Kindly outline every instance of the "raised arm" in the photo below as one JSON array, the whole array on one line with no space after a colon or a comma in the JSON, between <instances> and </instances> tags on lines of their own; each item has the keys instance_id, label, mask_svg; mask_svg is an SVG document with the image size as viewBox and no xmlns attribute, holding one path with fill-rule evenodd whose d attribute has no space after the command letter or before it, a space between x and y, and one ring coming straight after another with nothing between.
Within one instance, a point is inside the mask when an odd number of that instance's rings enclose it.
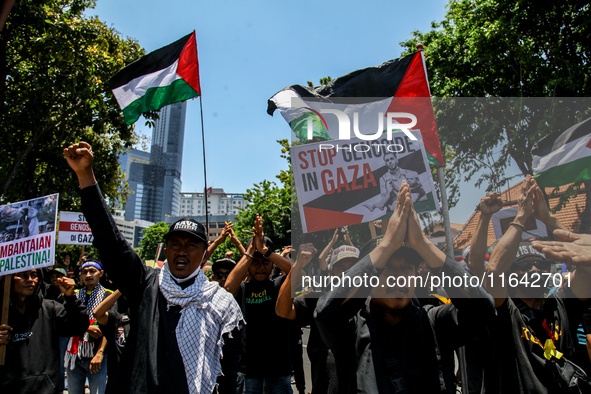
<instances>
[{"instance_id":1,"label":"raised arm","mask_svg":"<svg viewBox=\"0 0 591 394\"><path fill-rule=\"evenodd\" d=\"M239 239L237 237L232 228L230 228L229 233L230 239L231 241L236 247L239 251L242 257L244 255L246 251L244 247L241 243Z\"/></svg>"},{"instance_id":2,"label":"raised arm","mask_svg":"<svg viewBox=\"0 0 591 394\"><path fill-rule=\"evenodd\" d=\"M544 253L550 260L559 261L564 261L570 264L577 264L576 273L573 278L570 287L573 292L581 301L585 301L591 298L591 288L588 283L591 283L591 235L587 234L576 234L566 230L558 229L553 232L555 237L562 241L550 241L544 242L536 241L532 242L532 247Z\"/></svg>"},{"instance_id":3,"label":"raised arm","mask_svg":"<svg viewBox=\"0 0 591 394\"><path fill-rule=\"evenodd\" d=\"M480 211L480 215L477 226L471 241L470 255L468 265L473 274L480 278L484 273L485 269L485 265L484 265L487 247L488 231L490 221L493 214L497 212L502 208L503 204L500 194L496 192L493 192L481 198L478 208Z\"/></svg>"},{"instance_id":4,"label":"raised arm","mask_svg":"<svg viewBox=\"0 0 591 394\"><path fill-rule=\"evenodd\" d=\"M224 288L229 292L235 296L240 288L241 283L247 275L249 268L253 260L253 256L256 250L253 242L252 241L245 253L234 268L230 273L225 283Z\"/></svg>"},{"instance_id":5,"label":"raised arm","mask_svg":"<svg viewBox=\"0 0 591 394\"><path fill-rule=\"evenodd\" d=\"M121 295L121 291L117 290L111 294L106 298L93 310L93 314L95 317L99 325L106 325L108 321L108 311L115 303Z\"/></svg>"},{"instance_id":6,"label":"raised arm","mask_svg":"<svg viewBox=\"0 0 591 394\"><path fill-rule=\"evenodd\" d=\"M312 243L300 245L297 258L280 289L275 309L277 315L290 320L296 320L296 309L294 308L293 301L292 283L295 279L296 286L301 280L301 276L303 268L308 265L312 258L317 252Z\"/></svg>"},{"instance_id":7,"label":"raised arm","mask_svg":"<svg viewBox=\"0 0 591 394\"><path fill-rule=\"evenodd\" d=\"M493 297L495 301L495 307L500 307L505 301L507 297L507 290L506 286L501 286L502 279L509 270L515 259L522 235L528 220L533 215L533 195L537 186L532 182L533 179L529 174L523 184L522 192L518 200L518 211L516 216L506 232L498 242L493 251L486 269L486 285L489 292ZM492 273L492 277L488 276Z\"/></svg>"},{"instance_id":8,"label":"raised arm","mask_svg":"<svg viewBox=\"0 0 591 394\"><path fill-rule=\"evenodd\" d=\"M264 238L264 234L262 226L262 218L257 214L254 230L253 242L258 252L265 256L269 255L268 259L276 266L282 271L286 272L290 272L291 268L291 260L286 257L272 251L269 251L269 248L265 245ZM267 253L271 252L270 255Z\"/></svg>"},{"instance_id":9,"label":"raised arm","mask_svg":"<svg viewBox=\"0 0 591 394\"><path fill-rule=\"evenodd\" d=\"M319 260L319 267L321 271L327 271L328 267L329 260L330 254L334 246L337 241L339 236L338 232L339 228L336 228L331 240L326 246L320 254L318 258Z\"/></svg>"},{"instance_id":10,"label":"raised arm","mask_svg":"<svg viewBox=\"0 0 591 394\"><path fill-rule=\"evenodd\" d=\"M232 224L228 222L226 222L224 228L220 234L220 236L216 238L216 240L210 244L207 250L207 257L206 259L203 260L202 265L206 263L207 262L207 258L209 258L220 245L225 242L226 238L230 235L229 231L231 230Z\"/></svg>"},{"instance_id":11,"label":"raised arm","mask_svg":"<svg viewBox=\"0 0 591 394\"><path fill-rule=\"evenodd\" d=\"M94 239L93 244L98 250L104 269L116 285L127 298L132 308L139 305L145 284L146 273L148 269L139 257L121 234L99 189L92 169L93 155L90 145L85 142L81 142L64 149L64 156L78 178L81 189L82 210L92 231Z\"/></svg>"},{"instance_id":12,"label":"raised arm","mask_svg":"<svg viewBox=\"0 0 591 394\"><path fill-rule=\"evenodd\" d=\"M408 218L411 206L410 190L409 185L403 179L399 192L394 211L389 220L387 228L381 243L373 250L369 254L371 261L376 269L383 269L388 261L391 255L399 249L402 245L406 236Z\"/></svg>"}]
</instances>

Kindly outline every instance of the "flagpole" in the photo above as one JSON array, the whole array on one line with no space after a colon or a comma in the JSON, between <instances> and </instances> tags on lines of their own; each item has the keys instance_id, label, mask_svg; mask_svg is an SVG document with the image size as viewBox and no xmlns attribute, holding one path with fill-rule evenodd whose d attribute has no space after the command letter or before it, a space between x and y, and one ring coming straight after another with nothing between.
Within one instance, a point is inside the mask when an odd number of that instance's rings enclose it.
<instances>
[{"instance_id":1,"label":"flagpole","mask_svg":"<svg viewBox=\"0 0 591 394\"><path fill-rule=\"evenodd\" d=\"M454 258L453 240L452 237L450 221L449 216L449 208L445 181L444 166L437 167L437 173L440 186L441 195L442 211L442 215L444 220L444 224L446 239L447 249L447 253L450 257ZM422 43L417 43L417 49L420 53L423 64L425 71L425 75L429 91L429 95L431 95L427 72L426 68L426 64L424 56L424 48Z\"/></svg>"},{"instance_id":2,"label":"flagpole","mask_svg":"<svg viewBox=\"0 0 591 394\"><path fill-rule=\"evenodd\" d=\"M204 189L205 207L205 213L206 223L205 225L207 233L207 239L209 239L209 222L208 215L209 217L208 208L207 186L206 163L205 138L204 137L204 123L203 119L202 100L202 95L199 96L200 102L200 112L201 118L202 134L203 156L204 181L205 185ZM206 249L208 246L206 244Z\"/></svg>"}]
</instances>

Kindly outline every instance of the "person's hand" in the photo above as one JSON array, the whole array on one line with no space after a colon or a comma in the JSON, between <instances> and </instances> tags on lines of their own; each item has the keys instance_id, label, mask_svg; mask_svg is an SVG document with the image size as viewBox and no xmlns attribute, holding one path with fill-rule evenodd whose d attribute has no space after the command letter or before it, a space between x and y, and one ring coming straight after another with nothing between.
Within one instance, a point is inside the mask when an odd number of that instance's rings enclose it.
<instances>
[{"instance_id":1,"label":"person's hand","mask_svg":"<svg viewBox=\"0 0 591 394\"><path fill-rule=\"evenodd\" d=\"M64 155L69 165L76 174L82 174L87 172L92 171L93 155L91 147L87 142L81 142L71 145L63 150Z\"/></svg>"},{"instance_id":2,"label":"person's hand","mask_svg":"<svg viewBox=\"0 0 591 394\"><path fill-rule=\"evenodd\" d=\"M531 175L527 175L526 179L523 183L522 192L518 199L518 211L514 221L521 221L523 226L525 223L533 213L533 196L535 191L536 185L532 183L533 178Z\"/></svg>"},{"instance_id":3,"label":"person's hand","mask_svg":"<svg viewBox=\"0 0 591 394\"><path fill-rule=\"evenodd\" d=\"M262 218L257 214L255 225L253 229L254 233L254 237L253 242L255 244L256 250L260 253L264 255L269 251L265 244L264 239L264 234L262 226Z\"/></svg>"},{"instance_id":4,"label":"person's hand","mask_svg":"<svg viewBox=\"0 0 591 394\"><path fill-rule=\"evenodd\" d=\"M501 210L503 206L503 202L501 196L498 192L493 192L481 198L479 206L480 211L482 216L490 217L495 213Z\"/></svg>"},{"instance_id":5,"label":"person's hand","mask_svg":"<svg viewBox=\"0 0 591 394\"><path fill-rule=\"evenodd\" d=\"M404 179L399 190L398 197L393 213L390 218L388 224L382 243L387 242L387 245L397 251L403 243L406 236L408 219L411 205L410 190L409 186Z\"/></svg>"},{"instance_id":6,"label":"person's hand","mask_svg":"<svg viewBox=\"0 0 591 394\"><path fill-rule=\"evenodd\" d=\"M564 230L558 229L553 232L555 237L563 241L532 241L532 247L544 253L548 259L555 261L563 261L569 264L591 263L591 235L587 234L578 234Z\"/></svg>"},{"instance_id":7,"label":"person's hand","mask_svg":"<svg viewBox=\"0 0 591 394\"><path fill-rule=\"evenodd\" d=\"M408 219L406 235L404 242L406 246L416 249L420 247L425 243L426 239L425 235L422 230L420 224L416 211L414 210L414 206L411 201L410 212L409 210Z\"/></svg>"},{"instance_id":8,"label":"person's hand","mask_svg":"<svg viewBox=\"0 0 591 394\"><path fill-rule=\"evenodd\" d=\"M339 228L336 228L334 233L330 242L331 245L333 245L338 241L339 233Z\"/></svg>"},{"instance_id":9,"label":"person's hand","mask_svg":"<svg viewBox=\"0 0 591 394\"><path fill-rule=\"evenodd\" d=\"M74 294L75 287L76 283L75 283L74 279L73 279L66 277L60 277L62 278L57 278L57 280L58 286L60 290L64 295L65 296L73 296Z\"/></svg>"},{"instance_id":10,"label":"person's hand","mask_svg":"<svg viewBox=\"0 0 591 394\"><path fill-rule=\"evenodd\" d=\"M232 227L230 227L228 231L228 236L229 234L230 240L235 245L240 242L239 241Z\"/></svg>"},{"instance_id":11,"label":"person's hand","mask_svg":"<svg viewBox=\"0 0 591 394\"><path fill-rule=\"evenodd\" d=\"M344 239L347 244L351 246L354 246L351 240L348 228L345 229Z\"/></svg>"},{"instance_id":12,"label":"person's hand","mask_svg":"<svg viewBox=\"0 0 591 394\"><path fill-rule=\"evenodd\" d=\"M90 325L87 331L89 335L96 339L98 339L102 337L103 335L98 325Z\"/></svg>"},{"instance_id":13,"label":"person's hand","mask_svg":"<svg viewBox=\"0 0 591 394\"><path fill-rule=\"evenodd\" d=\"M93 374L98 372L101 368L101 364L104 356L102 351L99 350L95 356L92 359L90 363L90 373Z\"/></svg>"},{"instance_id":14,"label":"person's hand","mask_svg":"<svg viewBox=\"0 0 591 394\"><path fill-rule=\"evenodd\" d=\"M533 179L534 188L533 199L533 214L534 218L543 222L543 223L547 223L548 219L552 216L541 189L535 182Z\"/></svg>"},{"instance_id":15,"label":"person's hand","mask_svg":"<svg viewBox=\"0 0 591 394\"><path fill-rule=\"evenodd\" d=\"M12 327L11 327L7 325L4 324L0 325L0 345L7 345L10 339L10 331L13 331Z\"/></svg>"},{"instance_id":16,"label":"person's hand","mask_svg":"<svg viewBox=\"0 0 591 394\"><path fill-rule=\"evenodd\" d=\"M286 257L287 257L287 255L291 254L292 251L296 251L295 250L291 248L293 247L291 245L287 246L284 246L282 249L281 256Z\"/></svg>"},{"instance_id":17,"label":"person's hand","mask_svg":"<svg viewBox=\"0 0 591 394\"><path fill-rule=\"evenodd\" d=\"M230 222L226 222L224 228L220 234L219 238L221 242L224 242L228 236L230 236L232 229L233 224Z\"/></svg>"},{"instance_id":18,"label":"person's hand","mask_svg":"<svg viewBox=\"0 0 591 394\"><path fill-rule=\"evenodd\" d=\"M306 267L310 262L313 257L317 252L312 243L304 244L299 246L298 254L296 259L295 266L302 268Z\"/></svg>"}]
</instances>

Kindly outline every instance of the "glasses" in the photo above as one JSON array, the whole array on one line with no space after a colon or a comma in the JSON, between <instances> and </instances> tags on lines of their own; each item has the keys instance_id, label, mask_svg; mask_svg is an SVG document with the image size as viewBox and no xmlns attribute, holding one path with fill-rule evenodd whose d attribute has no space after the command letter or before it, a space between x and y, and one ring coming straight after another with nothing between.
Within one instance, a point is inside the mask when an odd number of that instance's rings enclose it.
<instances>
[{"instance_id":1,"label":"glasses","mask_svg":"<svg viewBox=\"0 0 591 394\"><path fill-rule=\"evenodd\" d=\"M533 267L534 266L540 270L540 271L549 272L551 267L551 262L549 261L519 261L514 263L514 269L525 272L530 271Z\"/></svg>"},{"instance_id":2,"label":"glasses","mask_svg":"<svg viewBox=\"0 0 591 394\"><path fill-rule=\"evenodd\" d=\"M214 273L215 278L219 280L226 278L229 276L229 272L225 273L223 272L219 272L219 271Z\"/></svg>"}]
</instances>

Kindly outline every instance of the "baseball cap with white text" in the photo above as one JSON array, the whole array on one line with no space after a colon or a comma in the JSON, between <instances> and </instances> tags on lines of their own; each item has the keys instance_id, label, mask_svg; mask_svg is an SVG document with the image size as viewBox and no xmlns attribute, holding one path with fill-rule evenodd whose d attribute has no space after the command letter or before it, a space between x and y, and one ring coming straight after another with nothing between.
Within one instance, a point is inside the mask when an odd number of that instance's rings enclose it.
<instances>
[{"instance_id":1,"label":"baseball cap with white text","mask_svg":"<svg viewBox=\"0 0 591 394\"><path fill-rule=\"evenodd\" d=\"M200 241L207 243L208 238L206 233L205 226L193 219L189 218L182 218L171 225L167 234L164 235L164 240L167 241L171 236L176 235L186 235L192 236L196 238Z\"/></svg>"}]
</instances>

